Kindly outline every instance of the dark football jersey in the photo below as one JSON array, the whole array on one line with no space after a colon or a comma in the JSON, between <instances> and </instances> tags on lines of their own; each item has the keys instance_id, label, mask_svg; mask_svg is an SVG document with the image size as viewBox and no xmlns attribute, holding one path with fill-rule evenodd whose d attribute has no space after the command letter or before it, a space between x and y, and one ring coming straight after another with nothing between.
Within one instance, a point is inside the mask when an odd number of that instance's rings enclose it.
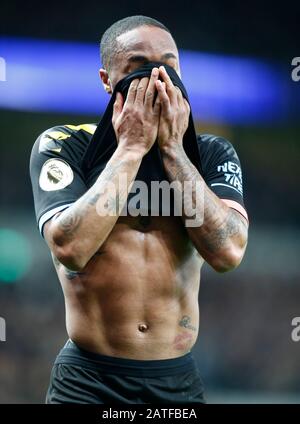
<instances>
[{"instance_id":1,"label":"dark football jersey","mask_svg":"<svg viewBox=\"0 0 300 424\"><path fill-rule=\"evenodd\" d=\"M101 170L94 169L88 177L83 172L81 163L84 152L96 129L97 124L83 124L81 125L69 125L57 126L47 130L38 137L32 149L30 161L30 173L33 191L36 217L41 234L43 235L43 225L57 213L65 209L71 205L79 198L93 185L100 174ZM230 200L238 204L243 208L236 208L240 211L244 211L242 173L239 158L232 144L225 138L209 134L202 134L197 137L201 162L202 176L208 186L219 198Z\"/></svg>"}]
</instances>

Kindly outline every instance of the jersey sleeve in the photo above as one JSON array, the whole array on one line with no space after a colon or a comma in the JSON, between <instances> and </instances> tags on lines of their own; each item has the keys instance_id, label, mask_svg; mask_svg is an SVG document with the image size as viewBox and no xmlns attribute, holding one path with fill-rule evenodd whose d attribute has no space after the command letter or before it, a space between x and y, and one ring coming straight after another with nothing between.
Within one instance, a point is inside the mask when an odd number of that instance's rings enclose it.
<instances>
[{"instance_id":1,"label":"jersey sleeve","mask_svg":"<svg viewBox=\"0 0 300 424\"><path fill-rule=\"evenodd\" d=\"M87 191L83 173L79 166L78 153L76 146L77 140L68 129L61 127L54 127L40 135L33 146L30 159L30 175L33 193L36 218L40 231L43 237L43 225L57 213L65 209L71 205Z\"/></svg>"},{"instance_id":2,"label":"jersey sleeve","mask_svg":"<svg viewBox=\"0 0 300 424\"><path fill-rule=\"evenodd\" d=\"M226 139L222 137L204 135L198 141L200 153L203 176L206 183L213 192L221 199L227 201L228 205L236 209L240 212L247 218L247 214L245 210L243 195L243 182L241 164L238 156L232 144Z\"/></svg>"}]
</instances>

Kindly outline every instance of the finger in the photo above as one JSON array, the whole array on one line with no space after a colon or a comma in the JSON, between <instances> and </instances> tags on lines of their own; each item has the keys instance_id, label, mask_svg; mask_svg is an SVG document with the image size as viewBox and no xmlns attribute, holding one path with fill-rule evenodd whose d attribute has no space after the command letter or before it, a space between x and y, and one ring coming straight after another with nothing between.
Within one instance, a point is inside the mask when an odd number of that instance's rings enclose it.
<instances>
[{"instance_id":1,"label":"finger","mask_svg":"<svg viewBox=\"0 0 300 424\"><path fill-rule=\"evenodd\" d=\"M129 87L126 99L125 105L130 104L131 104L135 101L136 93L137 88L139 83L139 79L134 79L131 83Z\"/></svg>"},{"instance_id":2,"label":"finger","mask_svg":"<svg viewBox=\"0 0 300 424\"><path fill-rule=\"evenodd\" d=\"M172 101L176 99L177 95L175 89L175 87L164 66L160 66L159 69L160 75L165 83L166 85L166 90L171 100Z\"/></svg>"},{"instance_id":3,"label":"finger","mask_svg":"<svg viewBox=\"0 0 300 424\"><path fill-rule=\"evenodd\" d=\"M155 115L159 115L161 110L161 104L159 96L157 95L153 108L153 112Z\"/></svg>"},{"instance_id":4,"label":"finger","mask_svg":"<svg viewBox=\"0 0 300 424\"><path fill-rule=\"evenodd\" d=\"M147 89L145 95L145 105L152 108L153 106L154 97L156 92L155 82L158 80L159 75L159 71L157 67L154 67L152 70L150 78Z\"/></svg>"},{"instance_id":5,"label":"finger","mask_svg":"<svg viewBox=\"0 0 300 424\"><path fill-rule=\"evenodd\" d=\"M121 113L123 108L123 97L121 93L119 92L117 92L115 101L113 107L113 117L112 121L115 122L115 121Z\"/></svg>"},{"instance_id":6,"label":"finger","mask_svg":"<svg viewBox=\"0 0 300 424\"><path fill-rule=\"evenodd\" d=\"M175 86L175 88L177 95L177 99L178 103L182 103L184 98L183 97L181 90L180 91L179 87Z\"/></svg>"},{"instance_id":7,"label":"finger","mask_svg":"<svg viewBox=\"0 0 300 424\"><path fill-rule=\"evenodd\" d=\"M156 83L156 87L158 92L158 96L161 104L162 110L163 108L166 112L169 109L170 105L170 100L165 88L165 85L159 80L157 80Z\"/></svg>"},{"instance_id":8,"label":"finger","mask_svg":"<svg viewBox=\"0 0 300 424\"><path fill-rule=\"evenodd\" d=\"M182 93L179 87L176 86L175 88L177 93L177 100L178 108L181 109L186 110L189 114L189 105Z\"/></svg>"},{"instance_id":9,"label":"finger","mask_svg":"<svg viewBox=\"0 0 300 424\"><path fill-rule=\"evenodd\" d=\"M186 109L188 112L189 115L190 113L190 106L187 100L185 98L183 99L184 103L184 104L186 108Z\"/></svg>"},{"instance_id":10,"label":"finger","mask_svg":"<svg viewBox=\"0 0 300 424\"><path fill-rule=\"evenodd\" d=\"M142 105L144 103L145 93L148 85L149 79L148 77L145 77L141 79L138 85L137 90L135 101L135 103L138 103Z\"/></svg>"},{"instance_id":11,"label":"finger","mask_svg":"<svg viewBox=\"0 0 300 424\"><path fill-rule=\"evenodd\" d=\"M166 84L165 82L162 82L162 86L164 90L167 94L168 96ZM169 100L170 102L170 99Z\"/></svg>"}]
</instances>

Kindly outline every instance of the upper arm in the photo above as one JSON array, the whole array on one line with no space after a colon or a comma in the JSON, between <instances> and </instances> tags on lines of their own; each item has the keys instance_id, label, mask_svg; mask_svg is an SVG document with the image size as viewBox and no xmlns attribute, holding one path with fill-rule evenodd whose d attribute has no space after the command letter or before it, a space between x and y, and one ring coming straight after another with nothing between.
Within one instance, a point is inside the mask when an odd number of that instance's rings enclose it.
<instances>
[{"instance_id":1,"label":"upper arm","mask_svg":"<svg viewBox=\"0 0 300 424\"><path fill-rule=\"evenodd\" d=\"M243 184L241 163L235 150L231 143L223 137L209 136L203 136L203 140L199 141L199 147L203 172L203 178L210 189L223 201L231 208L237 211L247 220L249 219L245 207L243 197Z\"/></svg>"},{"instance_id":2,"label":"upper arm","mask_svg":"<svg viewBox=\"0 0 300 424\"><path fill-rule=\"evenodd\" d=\"M44 229L47 228L47 240L49 236L50 221L53 217L67 208L86 192L87 188L77 158L80 152L76 153L76 140L62 127L58 127L45 131L36 141L31 152L30 165L30 172L34 201L36 217L41 234L44 235ZM73 143L71 150L70 143ZM74 153L71 156L70 152ZM47 227L44 227L47 222Z\"/></svg>"},{"instance_id":3,"label":"upper arm","mask_svg":"<svg viewBox=\"0 0 300 424\"><path fill-rule=\"evenodd\" d=\"M235 201L228 199L221 199L227 206L234 210L238 212L238 217L239 215L247 227L249 222L248 219L248 215L244 207L239 203Z\"/></svg>"},{"instance_id":4,"label":"upper arm","mask_svg":"<svg viewBox=\"0 0 300 424\"><path fill-rule=\"evenodd\" d=\"M52 233L53 223L58 217L61 213L62 212L58 212L52 217L48 220L47 220L43 226L43 236L45 239L49 247L51 248L52 240Z\"/></svg>"}]
</instances>

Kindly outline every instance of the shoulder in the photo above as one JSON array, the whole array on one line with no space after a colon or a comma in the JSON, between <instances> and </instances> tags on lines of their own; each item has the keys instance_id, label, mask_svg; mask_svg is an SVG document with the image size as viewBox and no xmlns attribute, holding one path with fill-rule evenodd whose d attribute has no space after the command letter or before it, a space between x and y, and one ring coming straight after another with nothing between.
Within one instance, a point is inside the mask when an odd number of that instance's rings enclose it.
<instances>
[{"instance_id":1,"label":"shoulder","mask_svg":"<svg viewBox=\"0 0 300 424\"><path fill-rule=\"evenodd\" d=\"M198 134L197 137L199 151L202 163L207 163L215 160L220 161L232 160L239 161L237 153L234 147L230 141L224 137L212 134Z\"/></svg>"},{"instance_id":2,"label":"shoulder","mask_svg":"<svg viewBox=\"0 0 300 424\"><path fill-rule=\"evenodd\" d=\"M87 145L95 131L97 126L96 124L83 124L77 125L68 124L64 125L60 125L49 128L39 135L34 144L33 149L36 153L51 152L60 153L65 146L67 149L71 142L71 148L83 148Z\"/></svg>"},{"instance_id":3,"label":"shoulder","mask_svg":"<svg viewBox=\"0 0 300 424\"><path fill-rule=\"evenodd\" d=\"M211 153L215 151L226 151L230 152L230 151L234 150L234 148L232 144L229 140L224 137L218 135L210 134L197 134L197 139L199 147L200 148L206 153Z\"/></svg>"}]
</instances>

